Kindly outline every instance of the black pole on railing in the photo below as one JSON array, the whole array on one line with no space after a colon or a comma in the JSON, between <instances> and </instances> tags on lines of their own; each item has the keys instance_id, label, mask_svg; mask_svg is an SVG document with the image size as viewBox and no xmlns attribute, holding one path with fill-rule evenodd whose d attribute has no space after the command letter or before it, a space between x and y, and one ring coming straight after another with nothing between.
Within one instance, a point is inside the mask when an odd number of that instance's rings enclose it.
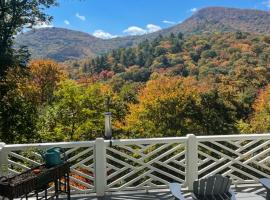
<instances>
[{"instance_id":1,"label":"black pole on railing","mask_svg":"<svg viewBox=\"0 0 270 200\"><path fill-rule=\"evenodd\" d=\"M105 134L104 139L109 140L113 139L112 138L112 131L111 116L112 116L111 112L106 112L105 115Z\"/></svg>"}]
</instances>

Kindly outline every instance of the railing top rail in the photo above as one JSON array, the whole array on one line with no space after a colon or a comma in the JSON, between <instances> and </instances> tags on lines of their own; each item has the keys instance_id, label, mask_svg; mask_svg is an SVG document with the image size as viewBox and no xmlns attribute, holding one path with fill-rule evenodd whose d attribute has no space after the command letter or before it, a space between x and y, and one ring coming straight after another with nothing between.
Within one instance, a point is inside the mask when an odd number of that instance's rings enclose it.
<instances>
[{"instance_id":1,"label":"railing top rail","mask_svg":"<svg viewBox=\"0 0 270 200\"><path fill-rule=\"evenodd\" d=\"M122 145L151 144L172 143L186 142L188 138L187 136L183 137L176 137L154 138L150 138L132 139L128 139L106 140L104 141L107 147L110 143L113 145L119 145L124 144ZM21 150L31 148L48 148L58 146L66 148L81 147L85 147L94 146L95 144L95 140L91 141L68 142L44 143L24 144L13 144L5 145L5 148L12 150ZM266 139L270 139L270 133L267 133L263 134L252 134L230 135L224 135L202 136L196 136L197 140L197 141L201 142L206 141L216 141L237 140L249 140Z\"/></svg>"},{"instance_id":2,"label":"railing top rail","mask_svg":"<svg viewBox=\"0 0 270 200\"><path fill-rule=\"evenodd\" d=\"M47 143L42 143L24 144L13 144L7 145L6 144L5 149L14 150L20 150L32 148L40 148L40 149L44 148L44 149L57 146L64 148L82 147L85 147L94 146L95 142L96 141L81 141L79 142L65 142Z\"/></svg>"},{"instance_id":3,"label":"railing top rail","mask_svg":"<svg viewBox=\"0 0 270 200\"><path fill-rule=\"evenodd\" d=\"M270 134L268 133L264 133L266 134L249 134L231 135L222 135L204 136L197 136L197 140L200 141L218 141L235 140L249 140L266 139L270 139Z\"/></svg>"},{"instance_id":4,"label":"railing top rail","mask_svg":"<svg viewBox=\"0 0 270 200\"><path fill-rule=\"evenodd\" d=\"M105 142L107 145L111 143L112 145L116 145L125 144L125 145L132 144L154 144L167 143L171 143L186 142L187 138L188 137L167 137L163 138L150 138L132 139L127 139L111 140L106 140Z\"/></svg>"}]
</instances>

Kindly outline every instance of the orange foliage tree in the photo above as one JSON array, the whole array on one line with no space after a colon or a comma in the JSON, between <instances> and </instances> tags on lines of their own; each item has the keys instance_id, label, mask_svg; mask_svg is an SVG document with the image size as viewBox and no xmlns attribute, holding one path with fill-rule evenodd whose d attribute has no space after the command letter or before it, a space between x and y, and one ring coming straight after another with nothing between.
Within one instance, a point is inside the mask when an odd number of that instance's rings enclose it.
<instances>
[{"instance_id":1,"label":"orange foliage tree","mask_svg":"<svg viewBox=\"0 0 270 200\"><path fill-rule=\"evenodd\" d=\"M29 75L27 83L27 91L31 90L31 96L29 96L34 102L39 104L48 103L52 101L54 92L57 88L60 82L66 79L67 75L62 66L56 62L51 60L34 60L30 62L29 67Z\"/></svg>"},{"instance_id":2,"label":"orange foliage tree","mask_svg":"<svg viewBox=\"0 0 270 200\"><path fill-rule=\"evenodd\" d=\"M127 131L133 132L132 137L141 137L140 132L145 137L164 136L164 134L167 136L179 136L198 129L198 124L194 120L199 113L198 106L200 102L199 93L204 90L195 79L191 78L159 76L147 82L146 87L141 90L138 97L140 104L130 104L130 114L126 116Z\"/></svg>"},{"instance_id":3,"label":"orange foliage tree","mask_svg":"<svg viewBox=\"0 0 270 200\"><path fill-rule=\"evenodd\" d=\"M67 77L65 73L59 64L50 60L34 60L29 63L28 68L24 69L18 68L10 69L7 73L5 82L0 84L4 84L5 88L8 88L8 92L0 99L0 137L5 139L3 140L8 143L19 142L33 142L37 140L36 133L37 133L36 126L37 120L39 117L39 112L43 110L44 104L51 103L53 99L54 93L57 90L59 83Z\"/></svg>"},{"instance_id":4,"label":"orange foliage tree","mask_svg":"<svg viewBox=\"0 0 270 200\"><path fill-rule=\"evenodd\" d=\"M235 111L233 107L222 99L217 88L212 85L209 85L209 81L198 81L192 77L187 77L187 78L178 76L170 77L162 75L153 75L151 80L147 82L145 87L139 92L138 99L139 103L131 104L129 106L129 113L126 117L125 125L124 129L128 132L133 134L126 134L130 137L153 137L176 136L184 135L189 133L213 135L214 134L225 134L234 133L236 130L235 126L237 119Z\"/></svg>"},{"instance_id":5,"label":"orange foliage tree","mask_svg":"<svg viewBox=\"0 0 270 200\"><path fill-rule=\"evenodd\" d=\"M250 122L251 132L269 132L270 130L270 83L265 89L260 92L258 96L253 105L254 112L250 119Z\"/></svg>"}]
</instances>

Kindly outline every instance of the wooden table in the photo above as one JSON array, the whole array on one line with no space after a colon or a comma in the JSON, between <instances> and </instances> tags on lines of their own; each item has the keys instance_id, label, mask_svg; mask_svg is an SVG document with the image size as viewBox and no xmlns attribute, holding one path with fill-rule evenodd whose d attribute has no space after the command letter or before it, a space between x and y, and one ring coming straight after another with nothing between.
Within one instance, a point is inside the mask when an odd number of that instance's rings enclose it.
<instances>
[{"instance_id":1,"label":"wooden table","mask_svg":"<svg viewBox=\"0 0 270 200\"><path fill-rule=\"evenodd\" d=\"M67 195L67 199L70 200L70 189L69 180L70 166L68 162L64 163L51 168L46 168L43 166L39 166L35 168L31 169L7 179L0 182L0 196L3 196L3 199L7 198L11 200L15 198L21 197L25 197L27 199L34 194L37 200L45 199L45 200L54 198L54 196L57 200L60 193L64 193ZM54 184L54 193L48 197L48 193L47 191L52 181ZM43 169L37 175L33 174L33 169ZM38 193L44 191L44 197L39 197Z\"/></svg>"}]
</instances>

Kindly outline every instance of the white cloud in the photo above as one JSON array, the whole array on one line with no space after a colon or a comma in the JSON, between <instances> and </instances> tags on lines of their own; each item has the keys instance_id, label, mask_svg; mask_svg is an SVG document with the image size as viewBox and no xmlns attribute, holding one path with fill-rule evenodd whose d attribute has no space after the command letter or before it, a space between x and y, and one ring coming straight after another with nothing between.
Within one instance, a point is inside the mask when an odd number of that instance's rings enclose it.
<instances>
[{"instance_id":1,"label":"white cloud","mask_svg":"<svg viewBox=\"0 0 270 200\"><path fill-rule=\"evenodd\" d=\"M146 30L136 26L131 26L129 27L122 32L129 34L127 35L142 35L147 33L147 32Z\"/></svg>"},{"instance_id":2,"label":"white cloud","mask_svg":"<svg viewBox=\"0 0 270 200\"><path fill-rule=\"evenodd\" d=\"M113 35L109 33L102 30L95 30L93 34L93 36L104 39L109 39L113 38L118 37L117 35Z\"/></svg>"},{"instance_id":3,"label":"white cloud","mask_svg":"<svg viewBox=\"0 0 270 200\"><path fill-rule=\"evenodd\" d=\"M37 24L33 26L33 28L38 29L45 28L49 28L53 27L53 24L51 24L43 22L38 22Z\"/></svg>"},{"instance_id":4,"label":"white cloud","mask_svg":"<svg viewBox=\"0 0 270 200\"><path fill-rule=\"evenodd\" d=\"M149 33L151 33L161 30L161 27L153 24L148 24L145 29L140 27L135 26L131 26L124 30L123 33L125 33L129 35L141 35Z\"/></svg>"},{"instance_id":5,"label":"white cloud","mask_svg":"<svg viewBox=\"0 0 270 200\"><path fill-rule=\"evenodd\" d=\"M162 22L166 24L169 24L172 25L177 23L173 21L163 20Z\"/></svg>"},{"instance_id":6,"label":"white cloud","mask_svg":"<svg viewBox=\"0 0 270 200\"><path fill-rule=\"evenodd\" d=\"M270 0L266 0L268 1L264 1L263 4L267 6L269 9L270 7Z\"/></svg>"},{"instance_id":7,"label":"white cloud","mask_svg":"<svg viewBox=\"0 0 270 200\"><path fill-rule=\"evenodd\" d=\"M82 15L81 15L78 13L76 13L76 17L81 20L84 21L86 20L86 17Z\"/></svg>"},{"instance_id":8,"label":"white cloud","mask_svg":"<svg viewBox=\"0 0 270 200\"><path fill-rule=\"evenodd\" d=\"M70 22L68 20L64 20L64 24L69 25L70 25Z\"/></svg>"},{"instance_id":9,"label":"white cloud","mask_svg":"<svg viewBox=\"0 0 270 200\"><path fill-rule=\"evenodd\" d=\"M197 8L193 8L189 10L191 11L190 12L194 13L198 11L198 9Z\"/></svg>"},{"instance_id":10,"label":"white cloud","mask_svg":"<svg viewBox=\"0 0 270 200\"><path fill-rule=\"evenodd\" d=\"M161 27L153 24L148 24L147 27L147 32L150 33L151 33L161 30Z\"/></svg>"}]
</instances>

